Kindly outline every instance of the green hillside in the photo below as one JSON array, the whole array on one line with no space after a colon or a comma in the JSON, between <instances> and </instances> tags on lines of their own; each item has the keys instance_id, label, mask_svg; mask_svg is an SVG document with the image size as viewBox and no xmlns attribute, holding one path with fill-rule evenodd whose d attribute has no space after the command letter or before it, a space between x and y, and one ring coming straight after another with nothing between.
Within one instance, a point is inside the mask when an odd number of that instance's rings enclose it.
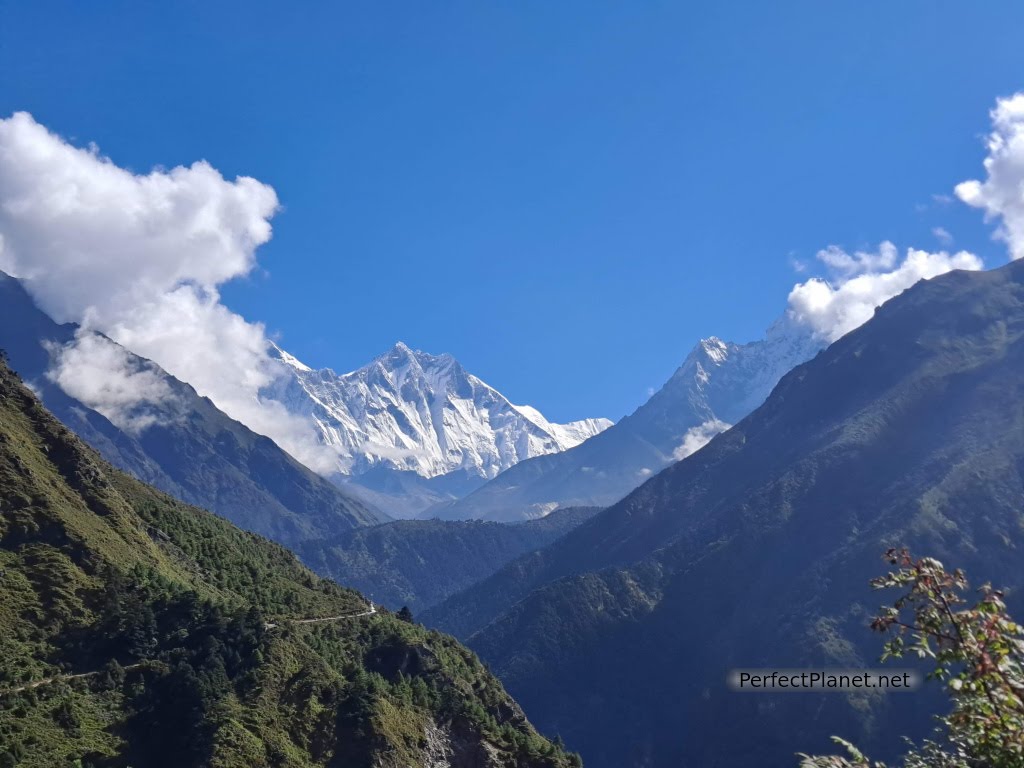
<instances>
[{"instance_id":1,"label":"green hillside","mask_svg":"<svg viewBox=\"0 0 1024 768\"><path fill-rule=\"evenodd\" d=\"M452 639L403 621L383 610L373 613L361 595L315 576L285 550L204 511L176 501L109 466L49 414L4 363L0 361L0 767L117 766L185 768L189 766L321 766L383 768L436 765L557 768L579 763L535 732L517 705L471 653Z\"/></svg>"}]
</instances>

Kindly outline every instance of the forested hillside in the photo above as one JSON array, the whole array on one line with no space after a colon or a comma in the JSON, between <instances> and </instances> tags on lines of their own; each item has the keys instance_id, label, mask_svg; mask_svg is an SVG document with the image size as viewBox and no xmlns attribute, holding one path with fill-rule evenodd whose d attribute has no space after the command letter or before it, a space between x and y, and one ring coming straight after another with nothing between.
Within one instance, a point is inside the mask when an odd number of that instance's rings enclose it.
<instances>
[{"instance_id":1,"label":"forested hillside","mask_svg":"<svg viewBox=\"0 0 1024 768\"><path fill-rule=\"evenodd\" d=\"M372 609L361 595L313 575L286 550L204 511L179 502L112 468L50 415L4 364L0 366L0 765L45 768L62 765L184 768L188 766L319 766L393 768L424 765L556 767L578 765L578 761L536 734L517 705L471 653L452 639Z\"/></svg>"}]
</instances>

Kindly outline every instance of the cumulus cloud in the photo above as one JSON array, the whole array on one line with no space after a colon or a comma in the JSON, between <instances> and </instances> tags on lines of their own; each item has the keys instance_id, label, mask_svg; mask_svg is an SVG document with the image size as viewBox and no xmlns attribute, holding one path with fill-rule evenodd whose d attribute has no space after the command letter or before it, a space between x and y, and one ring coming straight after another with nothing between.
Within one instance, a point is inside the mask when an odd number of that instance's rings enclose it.
<instances>
[{"instance_id":1,"label":"cumulus cloud","mask_svg":"<svg viewBox=\"0 0 1024 768\"><path fill-rule=\"evenodd\" d=\"M986 220L999 219L1000 224L995 235L1006 242L1012 259L1024 258L1024 93L1018 93L1010 97L999 99L990 114L993 128L987 139L986 145L988 153L984 162L986 180L969 180L955 186L955 194L964 202L985 212Z\"/></svg>"},{"instance_id":2,"label":"cumulus cloud","mask_svg":"<svg viewBox=\"0 0 1024 768\"><path fill-rule=\"evenodd\" d=\"M274 189L248 176L229 181L207 162L139 175L118 166L93 148L76 148L38 123L25 112L0 121L0 269L20 278L42 308L60 322L80 322L85 329L99 331L195 387L228 414L273 439L300 460L320 470L329 471L332 457L317 441L311 423L289 414L280 403L261 397L260 391L284 372L279 363L268 354L269 343L263 325L249 322L220 304L219 286L254 269L256 248L271 238L270 219L279 207ZM113 414L125 405L117 400L137 390L144 380L135 379L131 387L105 395L114 398ZM66 365L84 365L84 359L74 350L62 352ZM72 377L56 369L57 380L74 387ZM115 365L119 362L108 355L101 359ZM81 337L74 345L90 344Z\"/></svg>"},{"instance_id":3,"label":"cumulus cloud","mask_svg":"<svg viewBox=\"0 0 1024 768\"><path fill-rule=\"evenodd\" d=\"M279 206L273 189L251 178L241 177L230 183L206 162L137 176L99 155L96 149L75 148L39 124L26 112L0 121L0 266L27 280L44 308L60 321L78 321L92 310L100 321L153 301L182 284L200 292L215 292L217 285L251 271L256 247L271 239L269 219Z\"/></svg>"},{"instance_id":4,"label":"cumulus cloud","mask_svg":"<svg viewBox=\"0 0 1024 768\"><path fill-rule=\"evenodd\" d=\"M733 426L718 419L710 419L699 425L690 428L685 434L681 443L673 452L673 459L679 461L691 455L699 450L718 434Z\"/></svg>"},{"instance_id":5,"label":"cumulus cloud","mask_svg":"<svg viewBox=\"0 0 1024 768\"><path fill-rule=\"evenodd\" d=\"M876 253L856 252L851 255L838 246L830 246L818 253L818 258L830 274L826 277L815 277L795 286L789 295L789 316L810 329L818 338L831 342L871 318L875 308L921 279L931 278L953 269L982 269L981 258L965 251L953 253L943 250L936 253L913 249L908 250L902 262L898 262L896 247L885 241ZM987 221L999 221L995 236L1006 243L1012 260L1024 258L1024 92L998 100L990 113L992 128L986 140L985 179L964 181L955 187L955 194L961 201L984 212ZM952 235L941 226L931 232L945 248L953 243ZM932 195L937 205L948 205L954 199L946 195Z\"/></svg>"},{"instance_id":6,"label":"cumulus cloud","mask_svg":"<svg viewBox=\"0 0 1024 768\"><path fill-rule=\"evenodd\" d=\"M73 341L65 345L52 345L48 347L53 363L46 375L69 395L102 414L118 427L133 434L138 434L148 426L166 421L173 416L176 399L164 375L152 364L130 354L123 348L99 334L81 330Z\"/></svg>"},{"instance_id":7,"label":"cumulus cloud","mask_svg":"<svg viewBox=\"0 0 1024 768\"><path fill-rule=\"evenodd\" d=\"M816 257L829 269L831 278L815 277L796 285L788 296L788 314L793 320L806 327L817 337L831 343L870 319L877 307L922 279L928 279L955 269L977 270L984 266L976 255L963 251L952 254L945 251L934 253L910 248L900 263L896 247L891 242L883 242L876 253L856 252L852 255L833 245L819 252Z\"/></svg>"}]
</instances>

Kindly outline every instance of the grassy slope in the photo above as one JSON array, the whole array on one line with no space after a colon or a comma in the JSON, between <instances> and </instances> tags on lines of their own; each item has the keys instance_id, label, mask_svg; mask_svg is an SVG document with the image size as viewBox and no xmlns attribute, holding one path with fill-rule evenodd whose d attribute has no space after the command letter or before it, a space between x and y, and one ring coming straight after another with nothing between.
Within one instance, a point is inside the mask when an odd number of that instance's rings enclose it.
<instances>
[{"instance_id":1,"label":"grassy slope","mask_svg":"<svg viewBox=\"0 0 1024 768\"><path fill-rule=\"evenodd\" d=\"M425 764L428 732L447 734L451 750L468 765L561 766L573 764L560 750L537 735L513 701L470 652L449 638L400 621L388 613L333 623L297 625L291 619L357 613L367 607L361 595L315 576L283 549L206 512L180 503L113 469L50 416L4 364L0 362L0 692L0 764L44 768L76 764L99 766L404 766ZM22 684L53 677L56 681L18 692ZM58 676L102 670L101 674L75 679Z\"/></svg>"}]
</instances>

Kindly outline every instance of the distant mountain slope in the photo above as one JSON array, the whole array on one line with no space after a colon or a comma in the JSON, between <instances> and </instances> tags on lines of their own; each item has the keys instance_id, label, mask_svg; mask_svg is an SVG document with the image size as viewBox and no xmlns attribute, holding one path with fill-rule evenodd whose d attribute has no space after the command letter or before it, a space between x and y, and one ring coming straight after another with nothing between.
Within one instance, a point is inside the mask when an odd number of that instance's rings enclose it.
<instances>
[{"instance_id":1,"label":"distant mountain slope","mask_svg":"<svg viewBox=\"0 0 1024 768\"><path fill-rule=\"evenodd\" d=\"M378 466L356 476L332 475L331 480L348 493L379 509L386 509L389 515L397 519L411 519L419 517L428 508L449 503L466 495L482 485L486 479L467 471L459 470L433 477L425 477L411 470L398 470L384 466Z\"/></svg>"},{"instance_id":2,"label":"distant mountain slope","mask_svg":"<svg viewBox=\"0 0 1024 768\"><path fill-rule=\"evenodd\" d=\"M495 768L568 768L579 763L536 733L518 707L472 654L452 639L403 622L383 611L371 612L362 596L316 577L285 550L204 511L184 505L109 466L54 419L0 361L0 757L5 765L39 768L68 765L164 768L239 768L246 766L405 768L412 766Z\"/></svg>"},{"instance_id":3,"label":"distant mountain slope","mask_svg":"<svg viewBox=\"0 0 1024 768\"><path fill-rule=\"evenodd\" d=\"M610 505L644 482L647 478L693 450L722 429L734 424L763 402L783 374L813 356L825 345L807 331L783 318L771 327L763 340L741 345L710 338L699 342L670 380L641 407L608 429L570 450L521 462L457 502L432 508L424 514L447 519L480 519L511 520L539 516L559 506Z\"/></svg>"},{"instance_id":4,"label":"distant mountain slope","mask_svg":"<svg viewBox=\"0 0 1024 768\"><path fill-rule=\"evenodd\" d=\"M885 548L904 544L968 571L973 580L1007 587L1019 613L1024 572L1024 260L988 273L956 272L920 283L881 307L874 318L783 378L766 403L740 423L547 548L514 561L492 577L449 600L422 618L468 639L544 728L555 729L581 749L589 765L610 768L701 766L789 766L796 750L828 751L828 735L840 732L882 759L900 750L899 736L921 737L931 729L929 694L737 694L724 685L729 668L875 667L880 645L865 626L878 601L866 586Z\"/></svg>"},{"instance_id":5,"label":"distant mountain slope","mask_svg":"<svg viewBox=\"0 0 1024 768\"><path fill-rule=\"evenodd\" d=\"M328 369L314 370L278 348L275 355L286 365L290 375L268 388L268 395L285 404L290 412L312 419L320 429L320 440L338 453L338 473L358 483L366 475L366 487L385 498L393 493L385 478L393 472L405 476L404 494L414 494L416 509L451 498L525 459L569 449L611 425L607 419L588 419L567 424L550 423L536 408L514 405L496 390L465 370L451 355L430 355L398 343L387 353L354 372L340 375ZM442 479L447 475L453 479L448 483L414 483L418 479Z\"/></svg>"},{"instance_id":6,"label":"distant mountain slope","mask_svg":"<svg viewBox=\"0 0 1024 768\"><path fill-rule=\"evenodd\" d=\"M402 520L368 528L355 529L331 538L314 540L299 546L297 551L303 561L319 573L357 589L390 608L397 609L407 605L414 613L431 606L493 573L515 557L544 547L599 512L599 508L571 508L556 511L541 519L518 524L507 524L477 521Z\"/></svg>"},{"instance_id":7,"label":"distant mountain slope","mask_svg":"<svg viewBox=\"0 0 1024 768\"><path fill-rule=\"evenodd\" d=\"M103 337L94 337L99 352L115 355L129 376L139 376L162 392L160 402L145 402L119 414L120 425L70 396L47 376L52 369L54 351L75 339L76 326L56 324L37 308L18 281L0 273L0 349L5 349L11 364L40 394L48 407L67 425L114 464L184 501L209 508L240 526L290 545L313 536L333 535L352 528L384 521L388 517L307 469L271 441L225 415L212 402L150 362L136 356ZM98 385L99 398L106 394Z\"/></svg>"}]
</instances>

